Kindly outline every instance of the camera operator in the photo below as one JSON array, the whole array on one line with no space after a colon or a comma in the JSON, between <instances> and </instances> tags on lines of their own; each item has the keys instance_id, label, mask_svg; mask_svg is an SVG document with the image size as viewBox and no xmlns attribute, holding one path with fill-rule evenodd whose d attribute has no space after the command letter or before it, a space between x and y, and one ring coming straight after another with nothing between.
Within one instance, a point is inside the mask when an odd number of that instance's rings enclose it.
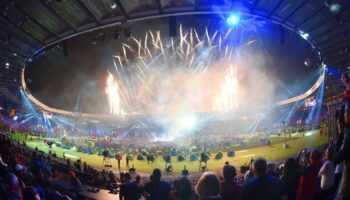
<instances>
[{"instance_id":1,"label":"camera operator","mask_svg":"<svg viewBox=\"0 0 350 200\"><path fill-rule=\"evenodd\" d=\"M350 199L350 113L348 101L347 96L344 97L346 105L341 108L341 110L338 110L336 115L337 119L337 126L338 132L336 144L333 157L335 164L340 164L338 163L344 162L342 175L338 189L338 194L337 192L338 199L342 200L346 200ZM347 75L342 75L342 81L346 86L349 81ZM348 90L347 86L345 90Z\"/></svg>"}]
</instances>

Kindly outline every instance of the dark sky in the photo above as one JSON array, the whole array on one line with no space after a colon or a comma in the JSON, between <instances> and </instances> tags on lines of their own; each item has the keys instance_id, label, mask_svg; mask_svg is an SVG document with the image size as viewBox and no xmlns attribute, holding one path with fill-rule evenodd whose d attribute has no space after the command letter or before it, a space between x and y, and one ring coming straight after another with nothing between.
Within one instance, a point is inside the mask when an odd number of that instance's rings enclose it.
<instances>
[{"instance_id":1,"label":"dark sky","mask_svg":"<svg viewBox=\"0 0 350 200\"><path fill-rule=\"evenodd\" d=\"M108 107L105 92L105 81L107 74L107 70L114 71L112 56L120 52L121 42L128 42L130 39L122 37L118 40L112 39L112 32L106 30L106 41L100 41L95 45L91 44L93 33L85 34L68 40L66 44L68 56L64 56L62 48L53 48L49 50L44 54L35 59L26 69L27 84L33 95L46 104L52 107L71 110L75 107L79 95L81 96L79 110L84 112L95 113L107 113ZM263 23L253 27L248 23L238 27L240 35L236 38L237 42L243 43L253 40L257 40L256 45L251 52L258 52L265 56L267 61L266 72L276 82L277 92L276 99L280 99L299 94L305 91L314 83L317 78L317 66L305 67L303 64L306 58L314 59L316 52L312 50L309 44L299 36L288 30L284 30L284 40L281 44L281 30L280 26L267 23ZM184 27L196 27L199 34L204 34L204 27L208 27L211 32L224 25L222 20L209 17L199 16L194 17L189 16L178 18L177 24L183 23ZM146 30L151 29L156 29L161 30L163 36L168 37L168 22L167 18L144 21L130 24L130 28L133 36L137 38L143 37ZM290 93L286 96L286 90L285 86L289 87Z\"/></svg>"}]
</instances>

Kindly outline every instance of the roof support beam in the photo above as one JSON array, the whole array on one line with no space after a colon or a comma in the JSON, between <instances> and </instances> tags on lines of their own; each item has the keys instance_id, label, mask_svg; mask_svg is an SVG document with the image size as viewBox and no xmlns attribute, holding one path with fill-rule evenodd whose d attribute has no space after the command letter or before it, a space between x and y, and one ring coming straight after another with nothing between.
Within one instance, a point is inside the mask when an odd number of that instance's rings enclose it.
<instances>
[{"instance_id":1,"label":"roof support beam","mask_svg":"<svg viewBox=\"0 0 350 200\"><path fill-rule=\"evenodd\" d=\"M334 15L332 15L332 16L328 18L320 23L319 23L310 29L309 29L305 32L310 32L317 28L321 27L325 23L333 19L334 19ZM348 5L347 7L343 9L343 10L336 14L338 15L340 14L346 10L348 10L346 9L350 7Z\"/></svg>"},{"instance_id":2,"label":"roof support beam","mask_svg":"<svg viewBox=\"0 0 350 200\"><path fill-rule=\"evenodd\" d=\"M325 44L334 40L334 38L330 38L328 39L323 41L316 44L319 46L323 44Z\"/></svg>"},{"instance_id":3,"label":"roof support beam","mask_svg":"<svg viewBox=\"0 0 350 200\"><path fill-rule=\"evenodd\" d=\"M336 39L340 39L338 37L336 38L330 38L326 40L322 41L316 44L318 45L325 44L332 41ZM344 34L348 33L349 34L349 38L347 39L350 39L350 29L348 29L344 31Z\"/></svg>"},{"instance_id":4,"label":"roof support beam","mask_svg":"<svg viewBox=\"0 0 350 200\"><path fill-rule=\"evenodd\" d=\"M58 18L68 26L75 32L77 32L76 28L74 27L61 16L57 13L56 12L56 11L52 9L49 5L46 5L48 4L42 1L44 0L40 0L41 4L45 7L54 15Z\"/></svg>"},{"instance_id":5,"label":"roof support beam","mask_svg":"<svg viewBox=\"0 0 350 200\"><path fill-rule=\"evenodd\" d=\"M3 18L9 23L18 29L22 32L24 33L29 37L43 45L45 45L44 41L41 40L33 36L32 34L25 30L19 27L18 26L18 25L14 23L6 17L2 16L2 18ZM12 35L11 33L10 35Z\"/></svg>"},{"instance_id":6,"label":"roof support beam","mask_svg":"<svg viewBox=\"0 0 350 200\"><path fill-rule=\"evenodd\" d=\"M122 12L126 19L129 19L130 17L126 11L124 7L120 1L121 0L115 0L118 6L118 7Z\"/></svg>"},{"instance_id":7,"label":"roof support beam","mask_svg":"<svg viewBox=\"0 0 350 200\"><path fill-rule=\"evenodd\" d=\"M6 48L1 45L0 44L0 48L7 52L11 54L12 57L13 55L15 57L24 59L25 57L25 56L21 54L14 51L12 51ZM16 56L15 56L12 54L15 53L18 55Z\"/></svg>"},{"instance_id":8,"label":"roof support beam","mask_svg":"<svg viewBox=\"0 0 350 200\"><path fill-rule=\"evenodd\" d=\"M332 54L333 52L341 50L340 46L345 45L349 43L350 43L350 40L346 41L342 41L336 44L329 47L323 49L324 52L328 54ZM326 49L329 50L331 50L327 52ZM346 46L343 47L346 48Z\"/></svg>"},{"instance_id":9,"label":"roof support beam","mask_svg":"<svg viewBox=\"0 0 350 200\"><path fill-rule=\"evenodd\" d=\"M323 5L320 9L316 10L316 11L306 18L301 22L297 25L296 24L295 28L301 27L300 26L315 16L325 8L327 8Z\"/></svg>"},{"instance_id":10,"label":"roof support beam","mask_svg":"<svg viewBox=\"0 0 350 200\"><path fill-rule=\"evenodd\" d=\"M194 9L197 11L199 7L199 3L198 0L195 0Z\"/></svg>"},{"instance_id":11,"label":"roof support beam","mask_svg":"<svg viewBox=\"0 0 350 200\"><path fill-rule=\"evenodd\" d=\"M12 63L16 63L14 64L20 66L23 64L17 60L19 59L14 59L14 58L7 55L3 54L0 53L0 58L4 58L4 60L9 62L11 64Z\"/></svg>"},{"instance_id":12,"label":"roof support beam","mask_svg":"<svg viewBox=\"0 0 350 200\"><path fill-rule=\"evenodd\" d=\"M345 64L343 65L348 64L350 63L350 59L349 56L343 56L337 59L329 61L331 62L327 61L325 62L330 65L336 65L334 66Z\"/></svg>"},{"instance_id":13,"label":"roof support beam","mask_svg":"<svg viewBox=\"0 0 350 200\"><path fill-rule=\"evenodd\" d=\"M346 48L348 52L349 57L350 55L350 47L346 45L348 44L346 43L349 43L350 41L346 41L348 42L344 42L343 45L338 46L337 48L329 49L328 51L324 51L324 55L327 56L333 55L339 53L340 51L344 51Z\"/></svg>"},{"instance_id":14,"label":"roof support beam","mask_svg":"<svg viewBox=\"0 0 350 200\"><path fill-rule=\"evenodd\" d=\"M57 40L59 37L54 33L50 30L45 27L36 20L33 18L27 13L19 7L18 6L14 4L13 7L18 10L23 14L26 16L32 21L40 27L40 28L54 36Z\"/></svg>"},{"instance_id":15,"label":"roof support beam","mask_svg":"<svg viewBox=\"0 0 350 200\"><path fill-rule=\"evenodd\" d=\"M277 4L272 10L266 17L269 18L273 15L276 10L281 6L284 1L285 0L280 0Z\"/></svg>"},{"instance_id":16,"label":"roof support beam","mask_svg":"<svg viewBox=\"0 0 350 200\"><path fill-rule=\"evenodd\" d=\"M283 23L293 16L294 16L294 14L298 12L302 7L304 7L309 0L305 0L305 1L301 3L298 7L289 14L282 22Z\"/></svg>"},{"instance_id":17,"label":"roof support beam","mask_svg":"<svg viewBox=\"0 0 350 200\"><path fill-rule=\"evenodd\" d=\"M79 0L75 0L75 2L77 2L80 7L85 11L85 13L89 15L94 21L96 23L99 25L101 24L99 20L97 19L95 15L93 15L85 5Z\"/></svg>"},{"instance_id":18,"label":"roof support beam","mask_svg":"<svg viewBox=\"0 0 350 200\"><path fill-rule=\"evenodd\" d=\"M156 4L157 8L159 12L159 13L163 13L163 10L161 5L160 0L154 0Z\"/></svg>"},{"instance_id":19,"label":"roof support beam","mask_svg":"<svg viewBox=\"0 0 350 200\"><path fill-rule=\"evenodd\" d=\"M25 42L21 39L15 36L13 36L8 32L3 30L4 29L0 29L0 31L2 31L8 35L11 35L11 37L12 37L18 40L19 42L28 46L31 48L33 48L32 46ZM29 51L27 50L22 48L17 45L13 45L15 44L11 45L11 47L15 48L26 53ZM10 45L10 41L9 40L7 45ZM0 39L4 39L2 38L0 38Z\"/></svg>"},{"instance_id":20,"label":"roof support beam","mask_svg":"<svg viewBox=\"0 0 350 200\"><path fill-rule=\"evenodd\" d=\"M346 24L350 22L350 20L342 24L328 30L318 35L313 37L312 40L315 40L320 37L325 35L326 34L330 33L342 27Z\"/></svg>"}]
</instances>

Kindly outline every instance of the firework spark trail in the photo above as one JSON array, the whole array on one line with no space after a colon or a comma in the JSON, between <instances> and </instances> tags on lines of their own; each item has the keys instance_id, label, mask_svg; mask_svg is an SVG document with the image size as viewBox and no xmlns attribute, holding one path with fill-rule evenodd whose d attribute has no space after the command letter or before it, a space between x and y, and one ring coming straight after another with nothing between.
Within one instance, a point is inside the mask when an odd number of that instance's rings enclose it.
<instances>
[{"instance_id":1,"label":"firework spark trail","mask_svg":"<svg viewBox=\"0 0 350 200\"><path fill-rule=\"evenodd\" d=\"M123 109L129 112L140 112L139 108L146 108L147 106L139 100L139 92L140 87L149 87L148 83L164 78L165 73L169 73L172 69L182 68L191 70L186 70L186 76L194 80L198 77L207 72L208 68L214 64L223 66L229 74L224 80L221 90L218 94L218 100L214 104L221 104L222 111L223 110L237 106L237 101L231 100L236 93L231 91L236 89L238 82L234 80L236 76L234 71L230 65L233 55L229 41L226 40L232 32L230 28L225 34L219 34L218 30L211 35L206 27L203 39L200 38L196 29L192 28L185 32L180 24L180 31L179 40L175 41L172 37L168 43L162 40L160 31L154 31L148 30L143 39L136 39L133 36L131 42L135 44L122 44L122 53L113 57L117 60L113 61L117 75L116 79L120 80L119 87L119 100L124 103L119 102L120 105L127 106ZM178 89L173 93L181 93L182 89ZM135 74L131 77L129 73ZM180 94L175 94L172 96L177 96ZM151 78L152 80L146 80Z\"/></svg>"},{"instance_id":2,"label":"firework spark trail","mask_svg":"<svg viewBox=\"0 0 350 200\"><path fill-rule=\"evenodd\" d=\"M228 38L232 31L232 28L230 28L226 33L224 37L224 41L225 40Z\"/></svg>"},{"instance_id":3,"label":"firework spark trail","mask_svg":"<svg viewBox=\"0 0 350 200\"><path fill-rule=\"evenodd\" d=\"M114 76L113 75L109 73L109 77L108 75L107 80L106 94L107 94L110 107L110 114L114 114L118 115L121 113L120 106L120 98L118 82L114 80Z\"/></svg>"}]
</instances>

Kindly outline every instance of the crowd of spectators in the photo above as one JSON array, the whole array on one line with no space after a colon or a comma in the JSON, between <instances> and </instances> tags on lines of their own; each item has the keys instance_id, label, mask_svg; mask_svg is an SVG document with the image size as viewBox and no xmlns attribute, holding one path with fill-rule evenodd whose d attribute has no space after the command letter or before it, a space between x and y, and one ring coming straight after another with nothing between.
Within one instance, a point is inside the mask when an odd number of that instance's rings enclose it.
<instances>
[{"instance_id":1,"label":"crowd of spectators","mask_svg":"<svg viewBox=\"0 0 350 200\"><path fill-rule=\"evenodd\" d=\"M223 167L223 174L219 175L208 172L203 173L198 180L192 183L188 177L183 176L171 182L161 179L161 173L159 169L154 170L149 182L143 185L136 181L131 181L127 177L122 184L120 194L120 199L139 199L143 196L145 199L154 200L162 199L177 200L193 200L197 199L204 200L261 200L259 199L274 200L284 199L291 200L329 200L336 199L345 200L349 199L350 191L348 187L349 181L347 174L342 174L347 171L345 169L340 176L341 178L336 178L336 167L339 162L332 159L335 153L334 148L330 144L323 153L320 149L304 150L298 154L295 158L291 157L286 159L279 167L274 167L275 165L267 162L264 158L258 158L252 164L250 170L246 172L243 182L235 178L238 174L235 167L228 163Z\"/></svg>"},{"instance_id":2,"label":"crowd of spectators","mask_svg":"<svg viewBox=\"0 0 350 200\"><path fill-rule=\"evenodd\" d=\"M185 176L177 177L168 181L162 178L161 169L155 169L149 178L137 176L132 172L118 173L96 170L79 160L71 164L68 159L64 164L56 162L57 158L51 154L46 155L39 151L30 149L12 140L4 134L0 134L0 199L80 199L85 199L78 194L86 186L106 189L113 193L118 193L121 200L145 199L150 200L194 200L198 199L209 200L219 199L226 200L247 200L262 199L273 200L277 199L298 200L329 200L334 199L345 200L350 199L350 166L349 139L345 132L344 120L340 119L338 123L338 134L337 141L331 143L322 152L321 148L309 150L305 149L299 152L296 157L287 158L283 164L268 162L263 158L259 158L252 162L248 171L243 174L227 161L223 167L222 174L217 174L206 172L196 178ZM58 180L65 180L71 187L68 191L59 187ZM90 177L84 178L84 174Z\"/></svg>"},{"instance_id":3,"label":"crowd of spectators","mask_svg":"<svg viewBox=\"0 0 350 200\"><path fill-rule=\"evenodd\" d=\"M346 87L345 98L345 105L337 113L337 136L335 141L330 141L326 148L305 149L301 151L294 157L287 158L282 164L268 162L263 158L258 158L252 162L248 171L241 173L231 164L227 162L223 167L222 174L216 174L206 171L197 178L191 179L186 175L169 180L162 179L161 169L154 169L152 175L148 178L137 176L132 171L118 174L106 171L99 171L78 160L72 164L68 158L66 164L59 163L53 154L46 155L36 150L30 150L23 145L13 141L4 134L0 132L0 199L21 200L44 199L84 199L79 193L87 187L108 189L112 193L119 193L119 200L136 200L140 199L153 200L278 200L350 200L350 83L348 75L342 75L342 81ZM67 190L59 185L62 180L71 187Z\"/></svg>"}]
</instances>

